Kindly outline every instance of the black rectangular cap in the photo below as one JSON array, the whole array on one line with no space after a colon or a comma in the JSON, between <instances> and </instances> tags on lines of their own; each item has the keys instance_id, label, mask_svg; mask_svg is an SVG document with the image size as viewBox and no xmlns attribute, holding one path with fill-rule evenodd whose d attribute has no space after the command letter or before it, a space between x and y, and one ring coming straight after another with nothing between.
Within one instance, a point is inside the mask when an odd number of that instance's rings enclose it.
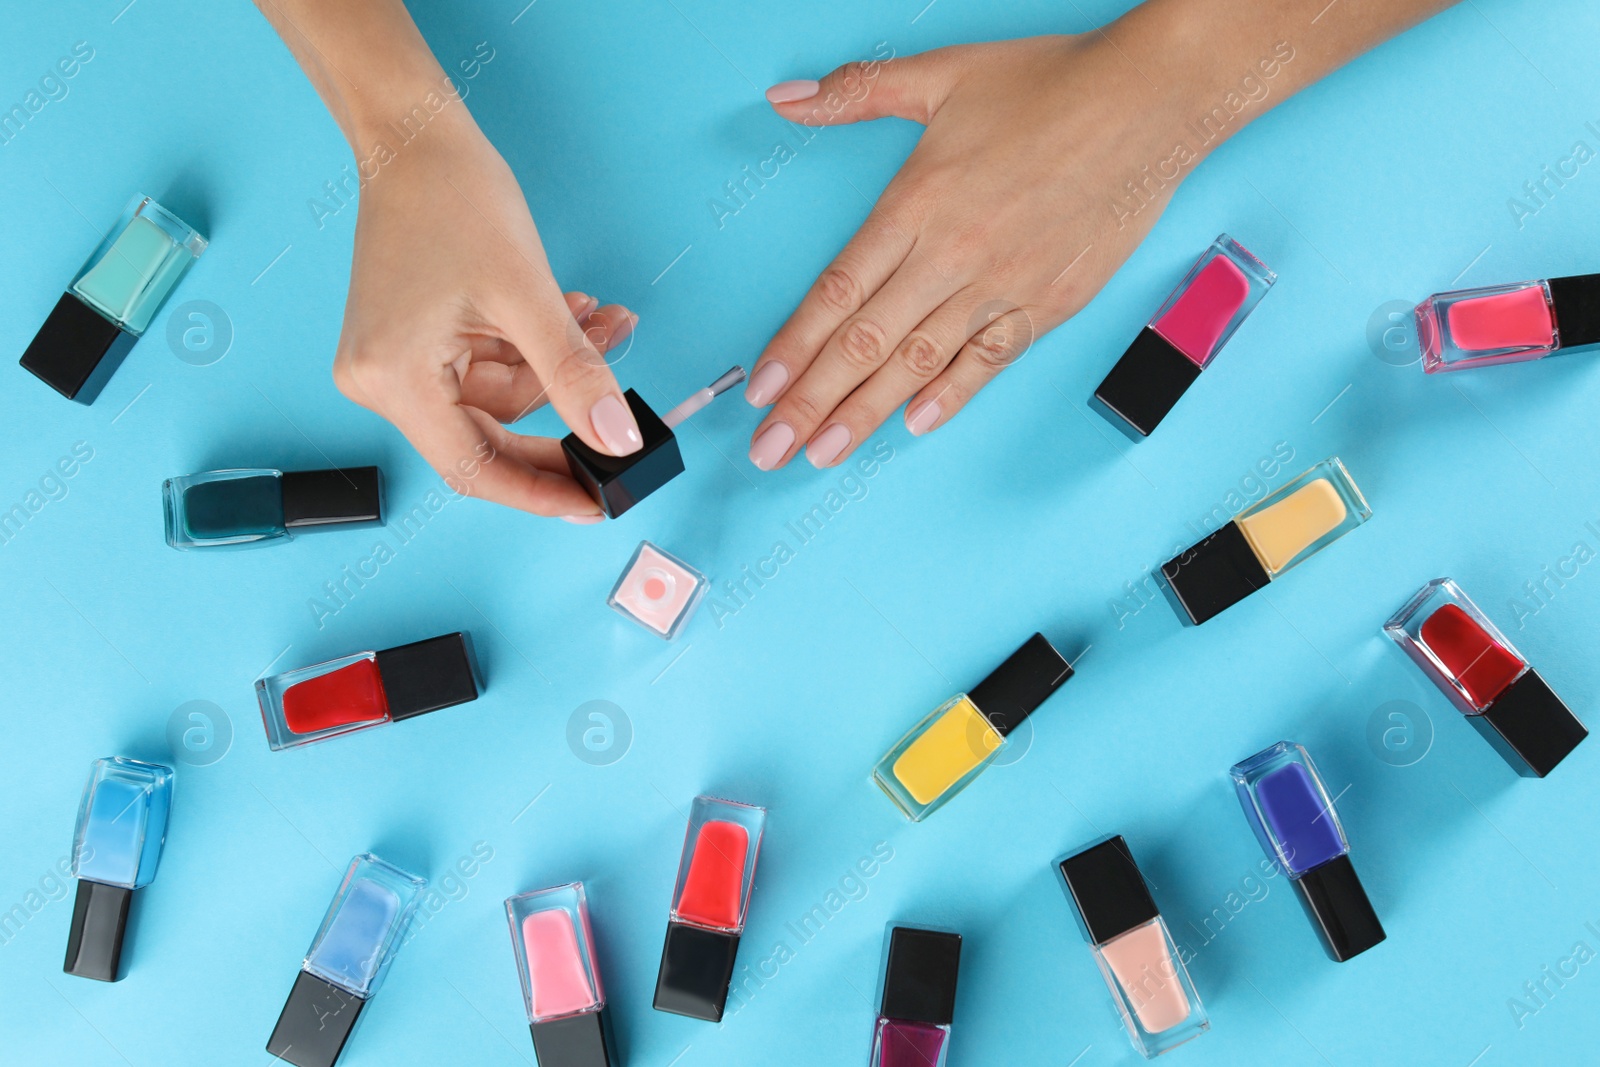
<instances>
[{"instance_id":1,"label":"black rectangular cap","mask_svg":"<svg viewBox=\"0 0 1600 1067\"><path fill-rule=\"evenodd\" d=\"M1035 633L1000 666L969 692L969 698L999 734L1005 737L1073 675L1072 667L1041 633Z\"/></svg>"},{"instance_id":2,"label":"black rectangular cap","mask_svg":"<svg viewBox=\"0 0 1600 1067\"><path fill-rule=\"evenodd\" d=\"M1268 584L1271 579L1236 522L1230 521L1212 534L1161 566L1162 587L1182 620L1189 624L1200 625Z\"/></svg>"},{"instance_id":3,"label":"black rectangular cap","mask_svg":"<svg viewBox=\"0 0 1600 1067\"><path fill-rule=\"evenodd\" d=\"M340 1056L366 1002L362 999L302 969L266 1046L269 1054L300 1067L333 1067Z\"/></svg>"},{"instance_id":4,"label":"black rectangular cap","mask_svg":"<svg viewBox=\"0 0 1600 1067\"><path fill-rule=\"evenodd\" d=\"M625 396L639 429L643 443L639 450L626 456L617 457L598 452L572 433L563 438L562 444L572 475L610 518L617 518L641 500L685 470L676 436L634 390L628 389Z\"/></svg>"},{"instance_id":5,"label":"black rectangular cap","mask_svg":"<svg viewBox=\"0 0 1600 1067\"><path fill-rule=\"evenodd\" d=\"M1200 375L1201 368L1152 329L1146 326L1093 393L1093 406L1115 426L1134 439L1148 436Z\"/></svg>"},{"instance_id":6,"label":"black rectangular cap","mask_svg":"<svg viewBox=\"0 0 1600 1067\"><path fill-rule=\"evenodd\" d=\"M937 1026L950 1025L953 1021L962 938L959 934L911 927L895 926L890 931L879 1014L884 1018Z\"/></svg>"},{"instance_id":7,"label":"black rectangular cap","mask_svg":"<svg viewBox=\"0 0 1600 1067\"><path fill-rule=\"evenodd\" d=\"M71 293L64 293L22 356L19 364L69 399L85 404L91 404L136 342L137 336L122 329Z\"/></svg>"},{"instance_id":8,"label":"black rectangular cap","mask_svg":"<svg viewBox=\"0 0 1600 1067\"><path fill-rule=\"evenodd\" d=\"M1548 284L1561 348L1600 344L1600 273L1549 279Z\"/></svg>"},{"instance_id":9,"label":"black rectangular cap","mask_svg":"<svg viewBox=\"0 0 1600 1067\"><path fill-rule=\"evenodd\" d=\"M732 978L740 936L732 932L709 930L684 923L669 922L652 1006L657 1010L713 1022L721 1022Z\"/></svg>"},{"instance_id":10,"label":"black rectangular cap","mask_svg":"<svg viewBox=\"0 0 1600 1067\"><path fill-rule=\"evenodd\" d=\"M480 695L482 686L470 634L457 632L376 652L376 664L382 683L391 718L399 720L472 701Z\"/></svg>"},{"instance_id":11,"label":"black rectangular cap","mask_svg":"<svg viewBox=\"0 0 1600 1067\"><path fill-rule=\"evenodd\" d=\"M65 973L106 982L118 981L120 960L134 890L79 878L69 934L69 941L63 969Z\"/></svg>"},{"instance_id":12,"label":"black rectangular cap","mask_svg":"<svg viewBox=\"0 0 1600 1067\"><path fill-rule=\"evenodd\" d=\"M1348 856L1344 854L1312 869L1293 881L1303 907L1319 934L1326 952L1335 962L1343 962L1381 943L1387 937Z\"/></svg>"},{"instance_id":13,"label":"black rectangular cap","mask_svg":"<svg viewBox=\"0 0 1600 1067\"><path fill-rule=\"evenodd\" d=\"M538 1067L616 1067L620 1062L615 1053L615 1045L608 1008L603 1007L598 1011L581 1013L530 1025Z\"/></svg>"},{"instance_id":14,"label":"black rectangular cap","mask_svg":"<svg viewBox=\"0 0 1600 1067\"><path fill-rule=\"evenodd\" d=\"M1483 714L1466 716L1507 762L1522 776L1541 778L1550 773L1588 734L1584 725L1534 670L1530 669L1508 687Z\"/></svg>"},{"instance_id":15,"label":"black rectangular cap","mask_svg":"<svg viewBox=\"0 0 1600 1067\"><path fill-rule=\"evenodd\" d=\"M1078 911L1091 944L1100 945L1158 917L1160 913L1122 835L1117 835L1061 860L1059 869Z\"/></svg>"},{"instance_id":16,"label":"black rectangular cap","mask_svg":"<svg viewBox=\"0 0 1600 1067\"><path fill-rule=\"evenodd\" d=\"M281 479L285 524L289 528L305 526L351 523L381 523L383 519L382 477L378 467L368 466L355 468L284 472Z\"/></svg>"}]
</instances>

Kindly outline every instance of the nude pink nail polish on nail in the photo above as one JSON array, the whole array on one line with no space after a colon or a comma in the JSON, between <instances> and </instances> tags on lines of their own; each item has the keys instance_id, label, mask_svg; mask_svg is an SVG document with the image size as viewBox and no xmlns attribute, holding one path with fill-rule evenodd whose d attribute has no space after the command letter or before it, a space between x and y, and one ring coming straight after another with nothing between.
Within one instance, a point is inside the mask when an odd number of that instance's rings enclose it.
<instances>
[{"instance_id":1,"label":"nude pink nail polish on nail","mask_svg":"<svg viewBox=\"0 0 1600 1067\"><path fill-rule=\"evenodd\" d=\"M578 515L560 516L561 520L568 523L576 525L587 525L598 524L604 520L604 515Z\"/></svg>"},{"instance_id":2,"label":"nude pink nail polish on nail","mask_svg":"<svg viewBox=\"0 0 1600 1067\"><path fill-rule=\"evenodd\" d=\"M820 87L816 80L792 80L779 83L766 90L766 97L771 104L784 104L809 99L817 94Z\"/></svg>"},{"instance_id":3,"label":"nude pink nail polish on nail","mask_svg":"<svg viewBox=\"0 0 1600 1067\"><path fill-rule=\"evenodd\" d=\"M836 423L831 425L811 441L807 448L807 459L815 468L822 469L830 466L852 441L851 431L844 424Z\"/></svg>"},{"instance_id":4,"label":"nude pink nail polish on nail","mask_svg":"<svg viewBox=\"0 0 1600 1067\"><path fill-rule=\"evenodd\" d=\"M590 412L591 423L595 432L609 451L616 456L630 455L642 448L642 438L636 422L631 412L621 398L609 393L594 404Z\"/></svg>"},{"instance_id":5,"label":"nude pink nail polish on nail","mask_svg":"<svg viewBox=\"0 0 1600 1067\"><path fill-rule=\"evenodd\" d=\"M773 361L762 366L751 378L745 390L745 398L752 406L763 407L769 405L787 384L789 376L786 366L779 362Z\"/></svg>"},{"instance_id":6,"label":"nude pink nail polish on nail","mask_svg":"<svg viewBox=\"0 0 1600 1067\"><path fill-rule=\"evenodd\" d=\"M757 437L750 450L749 457L752 463L760 470L770 470L780 461L794 443L796 435L794 429L785 423L779 422L771 425Z\"/></svg>"},{"instance_id":7,"label":"nude pink nail polish on nail","mask_svg":"<svg viewBox=\"0 0 1600 1067\"><path fill-rule=\"evenodd\" d=\"M941 414L941 408L936 400L926 400L907 416L906 423L909 432L915 436L920 436L929 431L938 420Z\"/></svg>"}]
</instances>

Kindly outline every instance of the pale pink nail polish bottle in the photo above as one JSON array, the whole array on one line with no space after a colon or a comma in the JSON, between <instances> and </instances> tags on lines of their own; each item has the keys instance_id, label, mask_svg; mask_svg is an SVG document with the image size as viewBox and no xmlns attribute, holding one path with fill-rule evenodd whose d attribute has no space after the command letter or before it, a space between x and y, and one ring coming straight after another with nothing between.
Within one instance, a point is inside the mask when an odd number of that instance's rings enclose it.
<instances>
[{"instance_id":1,"label":"pale pink nail polish bottle","mask_svg":"<svg viewBox=\"0 0 1600 1067\"><path fill-rule=\"evenodd\" d=\"M680 633L694 613L710 584L706 576L676 557L645 540L639 545L606 601L614 610L658 636L670 641Z\"/></svg>"}]
</instances>

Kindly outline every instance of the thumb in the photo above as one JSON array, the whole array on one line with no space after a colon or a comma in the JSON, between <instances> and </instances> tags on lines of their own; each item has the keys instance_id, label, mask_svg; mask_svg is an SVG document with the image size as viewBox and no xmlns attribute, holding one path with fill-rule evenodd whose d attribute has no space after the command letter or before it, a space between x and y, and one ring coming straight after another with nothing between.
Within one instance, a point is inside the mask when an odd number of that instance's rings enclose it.
<instances>
[{"instance_id":1,"label":"thumb","mask_svg":"<svg viewBox=\"0 0 1600 1067\"><path fill-rule=\"evenodd\" d=\"M958 46L904 57L853 62L839 67L818 81L788 81L773 86L765 93L770 104L786 119L812 126L840 125L886 117L899 117L927 125L947 97L960 72L962 49Z\"/></svg>"},{"instance_id":2,"label":"thumb","mask_svg":"<svg viewBox=\"0 0 1600 1067\"><path fill-rule=\"evenodd\" d=\"M502 309L505 332L544 387L547 398L565 423L581 439L596 450L618 456L633 454L642 447L642 437L636 421L603 355L563 305L557 302L554 314L543 314L544 308L513 306Z\"/></svg>"}]
</instances>

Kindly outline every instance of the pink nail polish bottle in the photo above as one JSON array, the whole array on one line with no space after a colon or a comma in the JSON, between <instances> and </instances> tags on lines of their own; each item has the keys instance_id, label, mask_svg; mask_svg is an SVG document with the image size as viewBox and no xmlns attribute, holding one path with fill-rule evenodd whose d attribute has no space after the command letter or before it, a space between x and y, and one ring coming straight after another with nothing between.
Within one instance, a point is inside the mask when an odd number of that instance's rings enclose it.
<instances>
[{"instance_id":1,"label":"pink nail polish bottle","mask_svg":"<svg viewBox=\"0 0 1600 1067\"><path fill-rule=\"evenodd\" d=\"M1418 305L1415 311L1425 373L1433 373L1538 359L1578 347L1600 344L1600 273L1494 286L1434 294Z\"/></svg>"},{"instance_id":2,"label":"pink nail polish bottle","mask_svg":"<svg viewBox=\"0 0 1600 1067\"><path fill-rule=\"evenodd\" d=\"M606 601L614 610L658 636L670 641L680 633L694 613L709 586L706 576L676 557L645 540L639 545Z\"/></svg>"}]
</instances>

